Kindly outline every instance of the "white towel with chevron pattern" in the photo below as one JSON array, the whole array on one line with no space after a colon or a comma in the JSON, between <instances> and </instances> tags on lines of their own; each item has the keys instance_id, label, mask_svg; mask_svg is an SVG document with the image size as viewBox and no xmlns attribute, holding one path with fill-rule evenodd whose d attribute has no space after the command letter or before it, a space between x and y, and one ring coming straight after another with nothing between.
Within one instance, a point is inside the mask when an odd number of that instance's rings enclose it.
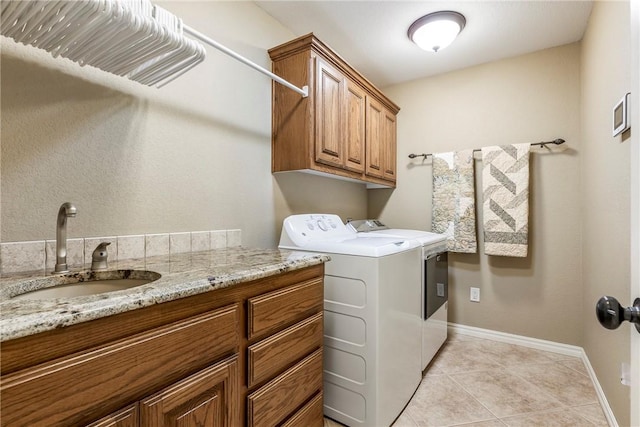
<instances>
[{"instance_id":1,"label":"white towel with chevron pattern","mask_svg":"<svg viewBox=\"0 0 640 427\"><path fill-rule=\"evenodd\" d=\"M526 257L528 252L529 192L529 164L530 144L515 144L514 145L483 147L482 150L483 210L484 246L485 254L490 255L518 257Z\"/></svg>"}]
</instances>

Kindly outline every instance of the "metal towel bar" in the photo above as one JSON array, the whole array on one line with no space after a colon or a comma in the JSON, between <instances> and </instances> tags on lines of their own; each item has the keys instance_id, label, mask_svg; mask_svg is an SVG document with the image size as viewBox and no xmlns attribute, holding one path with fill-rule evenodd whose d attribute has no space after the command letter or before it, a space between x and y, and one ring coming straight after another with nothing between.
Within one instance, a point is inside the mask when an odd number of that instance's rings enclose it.
<instances>
[{"instance_id":1,"label":"metal towel bar","mask_svg":"<svg viewBox=\"0 0 640 427\"><path fill-rule=\"evenodd\" d=\"M532 143L529 145L536 146L540 146L545 147L549 144L553 144L558 145L562 144L566 141L563 139L559 138L552 141L551 141ZM407 156L412 159L418 157L423 157L424 160L427 157L433 155L430 153L424 154L416 154L412 153ZM473 152L479 152L482 150L480 149L474 149Z\"/></svg>"}]
</instances>

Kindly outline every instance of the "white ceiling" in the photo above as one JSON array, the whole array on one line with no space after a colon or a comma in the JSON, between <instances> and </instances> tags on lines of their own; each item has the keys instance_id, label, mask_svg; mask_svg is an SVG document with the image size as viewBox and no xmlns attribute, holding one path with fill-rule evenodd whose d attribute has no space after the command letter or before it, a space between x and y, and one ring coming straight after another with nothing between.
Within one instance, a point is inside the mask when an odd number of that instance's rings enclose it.
<instances>
[{"instance_id":1,"label":"white ceiling","mask_svg":"<svg viewBox=\"0 0 640 427\"><path fill-rule=\"evenodd\" d=\"M584 33L592 6L592 1L581 0L575 1L485 1L256 1L257 5L298 36L312 32L378 87L382 87L552 47L579 41ZM463 14L467 21L466 27L452 45L437 53L422 51L407 38L407 31L412 22L424 15L439 10L454 10Z\"/></svg>"}]
</instances>

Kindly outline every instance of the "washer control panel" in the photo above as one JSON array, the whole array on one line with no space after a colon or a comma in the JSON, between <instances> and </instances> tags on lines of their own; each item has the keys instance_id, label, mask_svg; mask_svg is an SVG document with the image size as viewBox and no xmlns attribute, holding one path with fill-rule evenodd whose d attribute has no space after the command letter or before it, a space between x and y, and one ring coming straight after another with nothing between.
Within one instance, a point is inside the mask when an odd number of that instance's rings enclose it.
<instances>
[{"instance_id":1,"label":"washer control panel","mask_svg":"<svg viewBox=\"0 0 640 427\"><path fill-rule=\"evenodd\" d=\"M356 237L355 232L344 225L339 216L332 214L303 214L289 216L284 220L281 238L281 245L284 239L290 240L294 244L299 247L304 247L309 241L328 240L337 241Z\"/></svg>"}]
</instances>

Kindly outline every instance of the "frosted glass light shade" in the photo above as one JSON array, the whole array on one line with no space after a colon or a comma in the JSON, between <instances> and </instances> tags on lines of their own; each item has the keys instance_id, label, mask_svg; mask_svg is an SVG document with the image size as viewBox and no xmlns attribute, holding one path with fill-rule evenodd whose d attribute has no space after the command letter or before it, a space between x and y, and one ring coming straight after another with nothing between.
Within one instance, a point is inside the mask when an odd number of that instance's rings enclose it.
<instances>
[{"instance_id":1,"label":"frosted glass light shade","mask_svg":"<svg viewBox=\"0 0 640 427\"><path fill-rule=\"evenodd\" d=\"M409 38L421 48L428 51L437 52L445 48L451 44L462 30L467 22L464 16L456 12L450 11L442 11L426 15L417 20L409 27L408 34Z\"/></svg>"}]
</instances>

